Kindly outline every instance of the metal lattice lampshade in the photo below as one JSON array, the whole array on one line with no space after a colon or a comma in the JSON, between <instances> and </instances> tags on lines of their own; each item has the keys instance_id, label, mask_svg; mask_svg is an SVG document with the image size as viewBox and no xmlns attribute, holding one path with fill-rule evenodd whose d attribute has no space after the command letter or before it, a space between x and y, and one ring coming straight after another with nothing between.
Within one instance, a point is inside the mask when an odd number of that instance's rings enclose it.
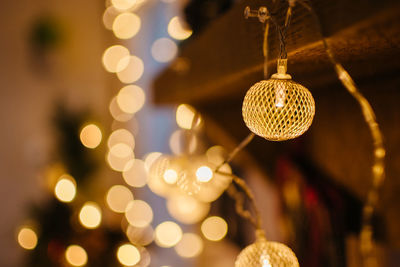
<instances>
[{"instance_id":1,"label":"metal lattice lampshade","mask_svg":"<svg viewBox=\"0 0 400 267\"><path fill-rule=\"evenodd\" d=\"M235 262L235 267L299 267L298 261L293 251L288 247L282 243L272 242L267 241L264 237L259 237L256 242L244 248L238 256Z\"/></svg>"},{"instance_id":2,"label":"metal lattice lampshade","mask_svg":"<svg viewBox=\"0 0 400 267\"><path fill-rule=\"evenodd\" d=\"M271 79L258 82L249 89L245 97L242 108L243 118L248 128L254 133L271 141L282 141L295 138L303 134L309 128L312 123L315 112L315 103L311 93L308 89L292 80L288 74L281 75L285 78L273 78L281 76L274 73Z\"/></svg>"}]
</instances>

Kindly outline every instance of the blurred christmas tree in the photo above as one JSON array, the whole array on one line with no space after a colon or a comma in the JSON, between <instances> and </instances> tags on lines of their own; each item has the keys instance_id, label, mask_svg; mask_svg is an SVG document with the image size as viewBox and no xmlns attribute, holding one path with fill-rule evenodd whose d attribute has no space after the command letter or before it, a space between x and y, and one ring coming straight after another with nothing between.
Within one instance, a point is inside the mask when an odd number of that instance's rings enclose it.
<instances>
[{"instance_id":1,"label":"blurred christmas tree","mask_svg":"<svg viewBox=\"0 0 400 267\"><path fill-rule=\"evenodd\" d=\"M88 116L84 112L74 114L67 112L65 108L58 107L54 121L57 144L54 156L54 160L48 167L45 175L47 184L52 192L48 201L42 206L32 208L31 215L32 223L21 228L18 235L18 241L21 246L31 251L25 264L32 267L59 266L117 266L117 258L115 254L119 245L124 241L125 237L120 227L111 227L102 221L101 203L96 204L95 199L102 199L96 195L96 189L92 190L100 164L98 160L96 148L101 142L102 134L98 126L94 124L86 124Z\"/></svg>"}]
</instances>

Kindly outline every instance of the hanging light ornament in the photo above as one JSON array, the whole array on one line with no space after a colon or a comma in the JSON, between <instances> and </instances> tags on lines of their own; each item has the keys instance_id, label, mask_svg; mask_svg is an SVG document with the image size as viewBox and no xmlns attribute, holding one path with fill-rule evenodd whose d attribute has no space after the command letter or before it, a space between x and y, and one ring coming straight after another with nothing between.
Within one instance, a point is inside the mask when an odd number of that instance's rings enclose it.
<instances>
[{"instance_id":1,"label":"hanging light ornament","mask_svg":"<svg viewBox=\"0 0 400 267\"><path fill-rule=\"evenodd\" d=\"M287 59L280 59L278 62L278 73L272 75L270 79L261 81L252 86L247 92L243 103L242 110L243 118L248 128L254 133L271 141L282 141L295 138L303 134L309 128L312 123L315 112L315 103L312 95L309 90L300 84L293 81L290 75L286 73Z\"/></svg>"},{"instance_id":2,"label":"hanging light ornament","mask_svg":"<svg viewBox=\"0 0 400 267\"><path fill-rule=\"evenodd\" d=\"M281 43L280 59L278 61L278 71L268 80L261 81L252 86L245 96L242 109L243 117L246 124L253 133L273 141L282 141L298 137L310 127L315 113L315 104L311 93L303 86L293 81L290 75L286 73L287 69L287 63L285 45L285 33L290 21L294 1L290 1L284 28L277 27ZM261 227L262 223L260 214L255 202L254 196L244 180L232 175L233 181L246 195L253 207L254 217L250 211L244 209L243 197L233 186L226 192L236 200L236 210L239 215L248 220L256 229L256 241L241 251L235 262L235 267L299 267L299 263L293 251L288 247L281 243L267 241L265 234ZM270 15L266 7L262 7L255 11L246 6L245 17L258 17L260 22L265 23L265 29L263 51L265 59L264 66L264 77L267 77L268 50L267 46Z\"/></svg>"},{"instance_id":3,"label":"hanging light ornament","mask_svg":"<svg viewBox=\"0 0 400 267\"><path fill-rule=\"evenodd\" d=\"M315 102L309 90L303 86L293 81L291 76L287 72L287 56L285 46L285 39L286 31L290 22L292 4L290 5L287 14L285 24L283 28L277 26L280 43L280 58L277 62L277 73L272 75L270 79L260 81L252 86L246 94L242 107L242 112L243 118L248 128L254 133L270 141L282 141L295 138L303 134L311 125L315 112ZM266 23L263 47L264 58L264 77L267 79L268 49L268 44L267 40L270 16L266 7L262 7L257 11L252 11L248 6L245 10L245 17L258 17L260 22Z\"/></svg>"},{"instance_id":4,"label":"hanging light ornament","mask_svg":"<svg viewBox=\"0 0 400 267\"><path fill-rule=\"evenodd\" d=\"M238 256L235 262L235 267L299 267L298 261L295 255L291 249L285 245L281 243L267 241L262 231L257 232L257 237L256 242L246 247Z\"/></svg>"},{"instance_id":5,"label":"hanging light ornament","mask_svg":"<svg viewBox=\"0 0 400 267\"><path fill-rule=\"evenodd\" d=\"M177 190L186 194L202 202L211 202L216 200L224 191L228 187L232 180L230 176L214 172L216 167L213 163L209 162L205 156L184 155L180 156L171 156L163 155L154 162L151 167L149 173L149 179L148 184L152 191L161 196L166 197L177 193ZM228 174L232 172L228 164L225 164L220 167L220 170Z\"/></svg>"}]
</instances>

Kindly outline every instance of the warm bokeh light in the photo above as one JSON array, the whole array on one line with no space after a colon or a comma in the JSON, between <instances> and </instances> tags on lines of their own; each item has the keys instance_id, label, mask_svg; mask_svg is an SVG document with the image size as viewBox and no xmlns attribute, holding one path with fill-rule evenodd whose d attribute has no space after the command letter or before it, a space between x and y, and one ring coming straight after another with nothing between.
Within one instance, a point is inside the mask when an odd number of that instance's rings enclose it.
<instances>
[{"instance_id":1,"label":"warm bokeh light","mask_svg":"<svg viewBox=\"0 0 400 267\"><path fill-rule=\"evenodd\" d=\"M228 226L226 222L223 218L217 216L213 216L208 218L203 222L201 226L201 230L204 236L209 240L214 241L218 241L224 238L227 233L228 229Z\"/></svg>"},{"instance_id":2,"label":"warm bokeh light","mask_svg":"<svg viewBox=\"0 0 400 267\"><path fill-rule=\"evenodd\" d=\"M182 40L186 39L191 36L192 32L192 30L191 30L184 26L186 25L184 23L178 16L174 16L170 21L168 25L168 32L171 37L178 40Z\"/></svg>"},{"instance_id":3,"label":"warm bokeh light","mask_svg":"<svg viewBox=\"0 0 400 267\"><path fill-rule=\"evenodd\" d=\"M199 182L209 182L213 177L213 171L207 166L200 166L196 171L196 177Z\"/></svg>"},{"instance_id":4,"label":"warm bokeh light","mask_svg":"<svg viewBox=\"0 0 400 267\"><path fill-rule=\"evenodd\" d=\"M106 29L111 30L112 30L112 26L115 18L118 16L119 12L114 6L109 6L105 11L103 14L103 22Z\"/></svg>"},{"instance_id":5,"label":"warm bokeh light","mask_svg":"<svg viewBox=\"0 0 400 267\"><path fill-rule=\"evenodd\" d=\"M112 5L117 9L122 11L127 10L134 6L138 0L111 0Z\"/></svg>"},{"instance_id":6,"label":"warm bokeh light","mask_svg":"<svg viewBox=\"0 0 400 267\"><path fill-rule=\"evenodd\" d=\"M220 164L223 162L224 162L226 155L226 150L221 146L212 146L207 150L206 154L208 161L216 165Z\"/></svg>"},{"instance_id":7,"label":"warm bokeh light","mask_svg":"<svg viewBox=\"0 0 400 267\"><path fill-rule=\"evenodd\" d=\"M191 154L194 153L197 148L198 142L198 140L196 136L192 134L193 135L189 135L183 130L177 130L172 133L172 134L169 141L169 145L172 152L176 155L187 153L187 152Z\"/></svg>"},{"instance_id":8,"label":"warm bokeh light","mask_svg":"<svg viewBox=\"0 0 400 267\"><path fill-rule=\"evenodd\" d=\"M65 253L65 257L68 263L73 266L83 266L87 263L88 257L86 251L80 246L76 245L72 245L67 248Z\"/></svg>"},{"instance_id":9,"label":"warm bokeh light","mask_svg":"<svg viewBox=\"0 0 400 267\"><path fill-rule=\"evenodd\" d=\"M113 211L119 213L124 213L128 204L134 199L133 195L129 188L126 187L121 185L113 185L108 191L106 197L106 202L109 208Z\"/></svg>"},{"instance_id":10,"label":"warm bokeh light","mask_svg":"<svg viewBox=\"0 0 400 267\"><path fill-rule=\"evenodd\" d=\"M150 205L144 201L142 200L135 200L131 202L130 202L127 207L125 212L125 216L130 225L131 225L135 227L145 227L149 225L152 221L153 219L153 211Z\"/></svg>"},{"instance_id":11,"label":"warm bokeh light","mask_svg":"<svg viewBox=\"0 0 400 267\"><path fill-rule=\"evenodd\" d=\"M59 179L56 184L54 191L56 197L59 201L64 202L70 202L75 198L76 192L76 183L74 178L69 175L65 174L59 178Z\"/></svg>"},{"instance_id":12,"label":"warm bokeh light","mask_svg":"<svg viewBox=\"0 0 400 267\"><path fill-rule=\"evenodd\" d=\"M117 102L117 98L115 95L110 102L109 109L110 113L114 119L115 120L119 122L126 122L132 119L133 115L122 111L119 106Z\"/></svg>"},{"instance_id":13,"label":"warm bokeh light","mask_svg":"<svg viewBox=\"0 0 400 267\"><path fill-rule=\"evenodd\" d=\"M126 234L130 242L133 244L141 246L146 246L153 242L154 238L154 231L151 225L149 225L145 227L135 227L131 225L129 225L126 231Z\"/></svg>"},{"instance_id":14,"label":"warm bokeh light","mask_svg":"<svg viewBox=\"0 0 400 267\"><path fill-rule=\"evenodd\" d=\"M143 74L144 70L144 66L143 61L139 58L135 56L129 56L131 57L126 57L121 60L119 64L119 65L126 66L123 70L117 72L117 76L122 83L127 83L127 84L135 82L141 78Z\"/></svg>"},{"instance_id":15,"label":"warm bokeh light","mask_svg":"<svg viewBox=\"0 0 400 267\"><path fill-rule=\"evenodd\" d=\"M185 104L180 104L182 105L179 105L176 111L176 121L179 127L183 128L184 129L191 129L193 125L195 117L196 112L194 108L189 105Z\"/></svg>"},{"instance_id":16,"label":"warm bokeh light","mask_svg":"<svg viewBox=\"0 0 400 267\"><path fill-rule=\"evenodd\" d=\"M96 203L92 202L86 202L81 209L79 214L79 218L80 222L85 228L92 229L96 228L100 225L102 217L102 215L100 207Z\"/></svg>"},{"instance_id":17,"label":"warm bokeh light","mask_svg":"<svg viewBox=\"0 0 400 267\"><path fill-rule=\"evenodd\" d=\"M128 145L124 143L117 143L110 148L110 153L114 154L112 155L119 158L126 158L132 156L133 152L132 148Z\"/></svg>"},{"instance_id":18,"label":"warm bokeh light","mask_svg":"<svg viewBox=\"0 0 400 267\"><path fill-rule=\"evenodd\" d=\"M174 59L176 56L178 52L178 48L175 42L172 40L168 38L158 38L153 44L151 48L151 53L154 59L159 62L163 63L168 62Z\"/></svg>"},{"instance_id":19,"label":"warm bokeh light","mask_svg":"<svg viewBox=\"0 0 400 267\"><path fill-rule=\"evenodd\" d=\"M133 148L135 144L133 136L130 132L124 129L120 129L113 132L110 136L108 140L108 145L110 149L107 154L106 160L110 167L114 170L119 172L123 172L130 161L134 160L135 154L134 156Z\"/></svg>"},{"instance_id":20,"label":"warm bokeh light","mask_svg":"<svg viewBox=\"0 0 400 267\"><path fill-rule=\"evenodd\" d=\"M135 145L135 140L133 135L132 134L132 133L125 129L121 128L122 129L118 129L112 132L109 137L107 143L108 147L111 148L115 145L121 143L125 144L134 149Z\"/></svg>"},{"instance_id":21,"label":"warm bokeh light","mask_svg":"<svg viewBox=\"0 0 400 267\"><path fill-rule=\"evenodd\" d=\"M131 244L123 244L118 248L117 253L117 257L120 263L125 266L133 266L139 262L141 258L140 252L139 251L136 247Z\"/></svg>"},{"instance_id":22,"label":"warm bokeh light","mask_svg":"<svg viewBox=\"0 0 400 267\"><path fill-rule=\"evenodd\" d=\"M37 234L31 228L27 227L24 227L20 229L20 230L17 237L19 245L23 248L29 250L31 250L35 248L37 244L38 240Z\"/></svg>"},{"instance_id":23,"label":"warm bokeh light","mask_svg":"<svg viewBox=\"0 0 400 267\"><path fill-rule=\"evenodd\" d=\"M113 152L112 154L111 149L107 154L106 160L111 169L118 172L123 172L126 168L127 165L130 161L134 159L134 155L133 152L128 155L130 156L126 157L122 157L116 156Z\"/></svg>"},{"instance_id":24,"label":"warm bokeh light","mask_svg":"<svg viewBox=\"0 0 400 267\"><path fill-rule=\"evenodd\" d=\"M139 159L135 159L128 162L123 172L123 177L126 183L131 186L134 187L141 188L139 187L144 187L147 183L147 172L145 167L145 163L141 160Z\"/></svg>"},{"instance_id":25,"label":"warm bokeh light","mask_svg":"<svg viewBox=\"0 0 400 267\"><path fill-rule=\"evenodd\" d=\"M162 153L158 152L152 152L148 154L147 154L144 159L145 166L147 171L149 171L152 164L161 156L162 156Z\"/></svg>"},{"instance_id":26,"label":"warm bokeh light","mask_svg":"<svg viewBox=\"0 0 400 267\"><path fill-rule=\"evenodd\" d=\"M133 114L139 111L143 106L145 102L145 93L144 93L143 89L136 85L127 85L120 90L117 96L117 102L121 110L127 113Z\"/></svg>"},{"instance_id":27,"label":"warm bokeh light","mask_svg":"<svg viewBox=\"0 0 400 267\"><path fill-rule=\"evenodd\" d=\"M128 39L133 37L139 32L141 25L141 21L140 17L135 14L129 12L125 12L118 15L114 20L112 28L114 33L117 38L122 39Z\"/></svg>"},{"instance_id":28,"label":"warm bokeh light","mask_svg":"<svg viewBox=\"0 0 400 267\"><path fill-rule=\"evenodd\" d=\"M138 267L146 267L150 266L151 260L151 256L148 250L144 247L139 246L137 247L140 253L141 258L139 263L135 266Z\"/></svg>"},{"instance_id":29,"label":"warm bokeh light","mask_svg":"<svg viewBox=\"0 0 400 267\"><path fill-rule=\"evenodd\" d=\"M178 176L177 172L175 170L171 169L167 169L164 173L163 176L163 180L168 184L175 184L177 182Z\"/></svg>"},{"instance_id":30,"label":"warm bokeh light","mask_svg":"<svg viewBox=\"0 0 400 267\"><path fill-rule=\"evenodd\" d=\"M192 233L184 233L181 240L175 247L175 250L179 256L183 257L184 258L192 258L197 256L200 255L203 250L204 245L202 240L201 237L196 234Z\"/></svg>"},{"instance_id":31,"label":"warm bokeh light","mask_svg":"<svg viewBox=\"0 0 400 267\"><path fill-rule=\"evenodd\" d=\"M166 247L166 248L175 246L181 239L182 237L182 231L181 227L177 224L171 221L167 221L158 225L155 230L155 240L157 244L161 247Z\"/></svg>"},{"instance_id":32,"label":"warm bokeh light","mask_svg":"<svg viewBox=\"0 0 400 267\"><path fill-rule=\"evenodd\" d=\"M122 59L129 58L130 54L129 50L125 47L121 45L113 45L105 50L102 57L102 62L104 67L108 72L115 73L123 70L127 67L129 62L128 60L123 60L122 62Z\"/></svg>"},{"instance_id":33,"label":"warm bokeh light","mask_svg":"<svg viewBox=\"0 0 400 267\"><path fill-rule=\"evenodd\" d=\"M89 124L85 126L81 129L80 135L80 139L82 143L85 147L93 149L94 148L95 148L101 143L102 139L102 133L100 129L97 125L93 124Z\"/></svg>"},{"instance_id":34,"label":"warm bokeh light","mask_svg":"<svg viewBox=\"0 0 400 267\"><path fill-rule=\"evenodd\" d=\"M202 220L208 213L210 209L210 204L208 203L201 202L194 198L185 194L174 194L167 199L167 209L169 213L173 218L182 223L189 224L194 224Z\"/></svg>"}]
</instances>

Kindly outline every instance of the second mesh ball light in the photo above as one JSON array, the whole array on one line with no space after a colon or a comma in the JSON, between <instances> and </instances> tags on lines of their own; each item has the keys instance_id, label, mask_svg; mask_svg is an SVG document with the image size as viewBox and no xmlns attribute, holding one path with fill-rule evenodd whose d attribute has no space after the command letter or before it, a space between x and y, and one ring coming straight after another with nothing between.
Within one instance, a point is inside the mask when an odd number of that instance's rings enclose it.
<instances>
[{"instance_id":1,"label":"second mesh ball light","mask_svg":"<svg viewBox=\"0 0 400 267\"><path fill-rule=\"evenodd\" d=\"M261 81L252 86L248 91L245 97L242 108L243 118L248 128L254 133L271 141L282 141L295 138L303 134L311 126L315 112L315 102L309 90L303 86L293 81L291 76L286 73L287 67L287 59L278 59L278 73L272 75L270 79Z\"/></svg>"},{"instance_id":2,"label":"second mesh ball light","mask_svg":"<svg viewBox=\"0 0 400 267\"><path fill-rule=\"evenodd\" d=\"M238 256L235 262L235 267L299 267L298 261L295 255L291 249L282 243L267 241L264 234L263 230L258 230L256 242L246 247Z\"/></svg>"}]
</instances>

